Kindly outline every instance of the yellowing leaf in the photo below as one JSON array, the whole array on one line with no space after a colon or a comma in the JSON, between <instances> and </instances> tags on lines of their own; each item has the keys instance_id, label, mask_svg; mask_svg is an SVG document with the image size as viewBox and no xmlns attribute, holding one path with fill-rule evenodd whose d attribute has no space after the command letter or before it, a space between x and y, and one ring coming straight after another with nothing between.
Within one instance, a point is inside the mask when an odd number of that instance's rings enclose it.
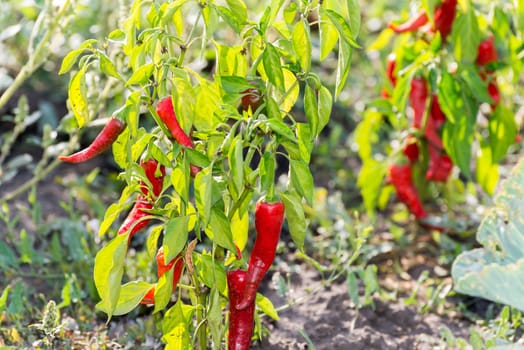
<instances>
[{"instance_id":1,"label":"yellowing leaf","mask_svg":"<svg viewBox=\"0 0 524 350\"><path fill-rule=\"evenodd\" d=\"M249 216L246 210L241 217L238 210L233 216L231 223L231 227L233 238L233 240L241 252L243 251L246 245L248 236L249 222Z\"/></svg>"},{"instance_id":2,"label":"yellowing leaf","mask_svg":"<svg viewBox=\"0 0 524 350\"><path fill-rule=\"evenodd\" d=\"M85 75L87 66L83 66L73 77L70 82L68 91L68 95L71 109L80 128L84 126L85 122L89 119L89 115L87 99L85 89L86 89L85 82Z\"/></svg>"}]
</instances>

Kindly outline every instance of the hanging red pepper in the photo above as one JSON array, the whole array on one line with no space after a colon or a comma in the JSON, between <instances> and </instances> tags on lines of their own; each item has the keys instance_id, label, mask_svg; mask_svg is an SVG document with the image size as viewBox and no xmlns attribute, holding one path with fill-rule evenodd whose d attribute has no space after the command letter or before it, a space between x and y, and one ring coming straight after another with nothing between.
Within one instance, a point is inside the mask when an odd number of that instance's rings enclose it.
<instances>
[{"instance_id":1,"label":"hanging red pepper","mask_svg":"<svg viewBox=\"0 0 524 350\"><path fill-rule=\"evenodd\" d=\"M156 256L157 268L157 275L159 278L169 271L170 269L174 268L173 277L173 284L172 290L174 291L177 286L181 276L183 268L183 259L181 254L178 255L173 259L166 265L165 262L165 258L163 250L163 247L160 247L158 251ZM141 304L148 304L146 305L154 304L154 297L155 289L153 286L146 294L142 299Z\"/></svg>"},{"instance_id":2,"label":"hanging red pepper","mask_svg":"<svg viewBox=\"0 0 524 350\"><path fill-rule=\"evenodd\" d=\"M140 185L143 195L138 194L136 203L119 229L117 234L124 234L130 230L129 241L135 233L147 226L150 220L146 219L141 219L149 215L148 211L153 209L153 201L161 193L162 189L163 179L165 175L165 169L163 165L159 166L160 176L156 177L155 175L158 163L155 159L150 159L140 163L147 177L152 186L153 194L149 199L149 190L147 186L143 181Z\"/></svg>"},{"instance_id":3,"label":"hanging red pepper","mask_svg":"<svg viewBox=\"0 0 524 350\"><path fill-rule=\"evenodd\" d=\"M413 122L413 127L417 129L422 129L422 125L426 109L426 105L428 97L428 87L425 78L412 78L409 100L410 98L410 104L413 110L414 121ZM424 134L427 140L432 144L442 150L443 147L441 139L437 132L437 127L433 118L432 119L431 114L426 119Z\"/></svg>"},{"instance_id":4,"label":"hanging red pepper","mask_svg":"<svg viewBox=\"0 0 524 350\"><path fill-rule=\"evenodd\" d=\"M411 166L408 164L401 165L395 164L389 167L387 180L394 186L397 195L400 201L406 205L411 213L413 213L418 219L428 216L424 210L417 191L412 179L412 173Z\"/></svg>"},{"instance_id":5,"label":"hanging red pepper","mask_svg":"<svg viewBox=\"0 0 524 350\"><path fill-rule=\"evenodd\" d=\"M408 158L411 163L416 163L419 157L419 148L416 137L412 135L408 135L408 136L405 141L404 145L403 150L404 155Z\"/></svg>"},{"instance_id":6,"label":"hanging red pepper","mask_svg":"<svg viewBox=\"0 0 524 350\"><path fill-rule=\"evenodd\" d=\"M498 55L494 43L494 38L495 37L491 36L480 43L478 47L478 51L476 61L477 64L481 66L486 65L490 63L498 61Z\"/></svg>"},{"instance_id":7,"label":"hanging red pepper","mask_svg":"<svg viewBox=\"0 0 524 350\"><path fill-rule=\"evenodd\" d=\"M442 110L439 103L437 94L434 94L432 100L431 108L430 113L431 119L433 120L435 129L438 130L446 120L446 116Z\"/></svg>"},{"instance_id":8,"label":"hanging red pepper","mask_svg":"<svg viewBox=\"0 0 524 350\"><path fill-rule=\"evenodd\" d=\"M157 113L162 121L166 126L170 132L172 137L181 145L191 149L195 148L191 139L184 131L180 126L175 114L171 96L167 96L158 103L157 108ZM199 167L191 164L190 169L191 174L193 177L202 169Z\"/></svg>"},{"instance_id":9,"label":"hanging red pepper","mask_svg":"<svg viewBox=\"0 0 524 350\"><path fill-rule=\"evenodd\" d=\"M254 326L254 319L255 303L253 299L245 308L241 309L235 307L244 299L244 292L247 281L247 272L242 270L236 270L227 272L227 278L229 302L229 321L228 344L228 350L249 350Z\"/></svg>"},{"instance_id":10,"label":"hanging red pepper","mask_svg":"<svg viewBox=\"0 0 524 350\"><path fill-rule=\"evenodd\" d=\"M500 92L495 80L492 80L488 85L487 90L488 88L488 93L494 102L491 106L494 110L496 107L500 102Z\"/></svg>"},{"instance_id":11,"label":"hanging red pepper","mask_svg":"<svg viewBox=\"0 0 524 350\"><path fill-rule=\"evenodd\" d=\"M457 0L444 0L440 6L435 10L434 23L435 21L435 30L440 33L443 42L451 32L455 17L456 17L456 12Z\"/></svg>"},{"instance_id":12,"label":"hanging red pepper","mask_svg":"<svg viewBox=\"0 0 524 350\"><path fill-rule=\"evenodd\" d=\"M388 28L392 29L395 33L402 33L415 31L425 25L428 21L428 17L425 11L421 11L416 15L405 22L401 24L397 24L391 23L388 24Z\"/></svg>"},{"instance_id":13,"label":"hanging red pepper","mask_svg":"<svg viewBox=\"0 0 524 350\"><path fill-rule=\"evenodd\" d=\"M120 134L124 131L126 124L119 119L114 117L112 117L88 147L80 151L68 156L60 156L59 159L66 162L73 163L80 163L91 159L108 149L116 140Z\"/></svg>"},{"instance_id":14,"label":"hanging red pepper","mask_svg":"<svg viewBox=\"0 0 524 350\"><path fill-rule=\"evenodd\" d=\"M397 78L395 75L396 61L396 54L392 53L388 55L386 65L386 75L391 84L393 88L396 86ZM382 91L382 97L389 98L390 96L388 90L384 87Z\"/></svg>"},{"instance_id":15,"label":"hanging red pepper","mask_svg":"<svg viewBox=\"0 0 524 350\"><path fill-rule=\"evenodd\" d=\"M429 145L428 149L430 157L429 165L428 169L426 173L426 179L430 181L441 182L445 182L449 177L453 168L453 163L451 159L447 154L440 151L431 145Z\"/></svg>"},{"instance_id":16,"label":"hanging red pepper","mask_svg":"<svg viewBox=\"0 0 524 350\"><path fill-rule=\"evenodd\" d=\"M251 254L249 263L243 300L238 306L239 309L243 309L249 306L255 299L258 288L261 282L274 260L283 222L285 209L282 202L269 203L269 202L260 201L256 204L255 213L255 224L257 235Z\"/></svg>"}]
</instances>

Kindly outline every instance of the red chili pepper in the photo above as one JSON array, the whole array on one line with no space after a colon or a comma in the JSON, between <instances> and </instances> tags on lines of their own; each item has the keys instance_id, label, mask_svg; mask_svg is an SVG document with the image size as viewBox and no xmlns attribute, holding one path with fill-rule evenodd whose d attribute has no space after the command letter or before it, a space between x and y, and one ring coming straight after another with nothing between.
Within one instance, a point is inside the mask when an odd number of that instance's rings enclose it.
<instances>
[{"instance_id":1,"label":"red chili pepper","mask_svg":"<svg viewBox=\"0 0 524 350\"><path fill-rule=\"evenodd\" d=\"M446 116L442 110L439 103L437 94L434 94L432 99L432 103L430 113L431 119L433 120L435 129L437 129L437 131L446 120Z\"/></svg>"},{"instance_id":2,"label":"red chili pepper","mask_svg":"<svg viewBox=\"0 0 524 350\"><path fill-rule=\"evenodd\" d=\"M255 224L257 235L250 258L246 281L246 286L242 302L238 305L238 309L243 309L249 306L255 299L258 288L261 282L274 260L283 222L285 209L282 202L268 203L270 202L259 201L256 206L255 211Z\"/></svg>"},{"instance_id":3,"label":"red chili pepper","mask_svg":"<svg viewBox=\"0 0 524 350\"><path fill-rule=\"evenodd\" d=\"M397 77L395 75L396 61L396 57L394 53L392 53L387 57L386 68L386 75L391 84L394 89L395 86L397 81ZM382 91L382 97L387 98L391 97L388 91L385 87L384 87Z\"/></svg>"},{"instance_id":4,"label":"red chili pepper","mask_svg":"<svg viewBox=\"0 0 524 350\"><path fill-rule=\"evenodd\" d=\"M244 296L244 292L247 281L247 271L236 270L227 272L228 293L230 306L229 319L228 346L228 350L249 350L254 326L254 317L255 303L253 299L245 308L241 309L236 307L242 300Z\"/></svg>"},{"instance_id":5,"label":"red chili pepper","mask_svg":"<svg viewBox=\"0 0 524 350\"><path fill-rule=\"evenodd\" d=\"M442 40L445 40L451 32L455 17L456 17L456 12L457 0L444 0L440 6L435 10L434 23L435 21L435 30L440 33Z\"/></svg>"},{"instance_id":6,"label":"red chili pepper","mask_svg":"<svg viewBox=\"0 0 524 350\"><path fill-rule=\"evenodd\" d=\"M406 204L410 212L414 214L418 219L428 216L424 210L416 188L413 184L411 167L409 164L401 165L394 164L389 167L387 180L395 187L396 193L400 201Z\"/></svg>"},{"instance_id":7,"label":"red chili pepper","mask_svg":"<svg viewBox=\"0 0 524 350\"><path fill-rule=\"evenodd\" d=\"M131 240L132 236L137 232L148 225L149 221L148 219L142 220L141 219L150 214L147 212L153 208L153 204L150 198L148 198L149 190L147 186L144 182L141 182L141 190L143 195L138 194L136 203L119 229L117 234L124 234L130 230L129 240ZM141 166L152 185L153 195L153 199L157 197L162 190L163 179L165 175L165 169L162 165L159 167L160 171L160 176L156 177L155 174L158 164L157 160L150 159L144 162L141 162Z\"/></svg>"},{"instance_id":8,"label":"red chili pepper","mask_svg":"<svg viewBox=\"0 0 524 350\"><path fill-rule=\"evenodd\" d=\"M415 16L411 18L405 22L401 24L397 24L391 23L388 24L388 28L392 29L395 33L402 33L415 31L425 25L428 21L428 17L425 11L421 11Z\"/></svg>"},{"instance_id":9,"label":"red chili pepper","mask_svg":"<svg viewBox=\"0 0 524 350\"><path fill-rule=\"evenodd\" d=\"M494 62L498 60L498 55L494 43L494 38L495 37L491 36L484 40L479 44L478 48L478 52L476 60L477 64L482 66Z\"/></svg>"},{"instance_id":10,"label":"red chili pepper","mask_svg":"<svg viewBox=\"0 0 524 350\"><path fill-rule=\"evenodd\" d=\"M408 158L411 163L415 163L418 160L419 156L419 149L416 136L410 135L406 138L404 145L403 151L404 155Z\"/></svg>"},{"instance_id":11,"label":"red chili pepper","mask_svg":"<svg viewBox=\"0 0 524 350\"><path fill-rule=\"evenodd\" d=\"M189 148L193 148L193 143L191 139L184 131L180 126L175 114L171 96L167 96L158 103L157 108L157 112L160 118L169 130L173 138L180 144L184 146Z\"/></svg>"},{"instance_id":12,"label":"red chili pepper","mask_svg":"<svg viewBox=\"0 0 524 350\"><path fill-rule=\"evenodd\" d=\"M159 278L169 271L170 269L174 268L173 277L173 284L172 290L174 291L177 286L181 276L183 268L183 261L181 253L173 259L166 265L165 262L165 258L162 246L158 251L156 256L157 268L157 274ZM148 304L146 305L154 304L154 297L155 289L153 286L146 294L143 298L141 302L143 304Z\"/></svg>"},{"instance_id":13,"label":"red chili pepper","mask_svg":"<svg viewBox=\"0 0 524 350\"><path fill-rule=\"evenodd\" d=\"M487 89L490 96L494 102L491 106L494 110L496 107L500 102L500 92L495 80L492 80L488 85Z\"/></svg>"},{"instance_id":14,"label":"red chili pepper","mask_svg":"<svg viewBox=\"0 0 524 350\"><path fill-rule=\"evenodd\" d=\"M68 156L60 156L59 159L66 162L73 163L80 163L91 159L108 149L116 140L120 134L124 131L126 124L119 119L114 117L112 117L88 147L80 151Z\"/></svg>"},{"instance_id":15,"label":"red chili pepper","mask_svg":"<svg viewBox=\"0 0 524 350\"><path fill-rule=\"evenodd\" d=\"M426 173L426 179L430 181L441 182L445 182L449 177L453 168L453 163L450 157L446 154L441 152L430 144L428 149L430 156L429 167Z\"/></svg>"},{"instance_id":16,"label":"red chili pepper","mask_svg":"<svg viewBox=\"0 0 524 350\"><path fill-rule=\"evenodd\" d=\"M425 78L413 78L411 83L410 100L410 104L413 110L414 116L413 127L417 129L421 129L424 115L426 110L426 104L428 97L428 87ZM435 146L441 149L443 148L441 139L437 132L437 128L434 120L430 114L426 121L424 132L426 139Z\"/></svg>"},{"instance_id":17,"label":"red chili pepper","mask_svg":"<svg viewBox=\"0 0 524 350\"><path fill-rule=\"evenodd\" d=\"M262 97L259 90L254 88L250 88L243 91L242 94L241 104L244 111L248 111L250 107L253 112L257 110L258 108L262 103Z\"/></svg>"}]
</instances>

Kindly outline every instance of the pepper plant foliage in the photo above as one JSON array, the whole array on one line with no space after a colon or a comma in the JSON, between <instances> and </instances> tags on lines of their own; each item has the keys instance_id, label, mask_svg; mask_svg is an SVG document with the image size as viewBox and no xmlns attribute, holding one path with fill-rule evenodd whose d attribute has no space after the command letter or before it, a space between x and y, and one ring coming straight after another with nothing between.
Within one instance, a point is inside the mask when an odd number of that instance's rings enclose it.
<instances>
[{"instance_id":1,"label":"pepper plant foliage","mask_svg":"<svg viewBox=\"0 0 524 350\"><path fill-rule=\"evenodd\" d=\"M458 193L463 186L457 175L461 173L466 180L478 182L486 192L492 194L498 181L498 165L516 139L518 128L513 111L511 95L522 71L522 42L524 37L523 2L478 2L470 0L423 0L417 13L396 18L379 36L369 49L382 51L386 77L382 90L382 97L370 103L355 135L363 165L358 181L367 211L373 213L376 207L384 207L391 192L395 189L400 200L407 204L412 212L426 199L440 195L448 189ZM411 183L402 188L392 174L393 167L408 166L410 174L404 176ZM421 220L428 214L418 209L415 215Z\"/></svg>"},{"instance_id":2,"label":"pepper plant foliage","mask_svg":"<svg viewBox=\"0 0 524 350\"><path fill-rule=\"evenodd\" d=\"M114 160L122 170L121 177L126 183L119 201L110 205L100 226L99 235L115 235L114 228L135 201L143 204L140 218L148 227L139 234L147 235L146 248L152 261L160 245L166 263L180 256L185 261L182 282L173 292L173 273L163 273L157 281L150 275L134 281L123 281L128 245L132 235L124 229L97 253L93 278L101 300L97 306L110 317L127 313L136 307L154 286L154 312L159 312L176 300L165 315L162 327L165 342L184 348L196 341L204 349L208 338L219 348L224 327L222 312L226 303L226 270L245 267L247 260L244 250L248 237L250 203L263 198L267 201L282 199L286 211L287 227L298 249L303 250L306 223L302 202L312 204L314 184L308 164L316 138L329 121L333 100L344 88L359 29L359 9L357 1L274 1L249 5L261 11L249 10L243 0L228 0L224 2L184 0L172 1L147 1L135 0L121 28L113 31L106 42L88 40L64 59L60 73L69 72L78 62L78 69L73 72L69 88L70 106L80 129L95 120L85 89L88 72L97 70L126 89L126 101L112 114L128 125L113 145ZM192 138L193 147L184 147L175 141L156 108L160 100L171 97L179 127ZM333 54L338 55L335 92L331 92L312 69ZM280 192L275 189L276 156L286 157L289 162L288 184ZM258 295L257 306L271 317L278 318L270 302ZM145 173L139 163L152 158L159 163L155 175ZM166 169L161 192L152 196L151 180L161 179ZM300 97L307 118L297 118L293 112ZM198 69L208 64L212 75ZM146 129L147 119L155 121L153 128Z\"/></svg>"},{"instance_id":3,"label":"pepper plant foliage","mask_svg":"<svg viewBox=\"0 0 524 350\"><path fill-rule=\"evenodd\" d=\"M524 160L521 160L512 171L509 177L503 184L495 200L495 206L488 211L481 224L477 233L477 240L483 247L460 254L453 263L452 272L455 290L462 293L480 297L512 306L524 312L524 300L522 296L524 292L524 191Z\"/></svg>"}]
</instances>

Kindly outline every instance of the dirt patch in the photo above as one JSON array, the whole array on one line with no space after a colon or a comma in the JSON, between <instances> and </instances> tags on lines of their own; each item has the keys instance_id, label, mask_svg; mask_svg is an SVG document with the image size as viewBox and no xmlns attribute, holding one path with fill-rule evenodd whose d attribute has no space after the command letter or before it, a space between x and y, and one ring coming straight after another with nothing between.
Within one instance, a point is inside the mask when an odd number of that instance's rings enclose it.
<instances>
[{"instance_id":1,"label":"dirt patch","mask_svg":"<svg viewBox=\"0 0 524 350\"><path fill-rule=\"evenodd\" d=\"M465 321L429 313L420 315L416 306L406 306L402 299L394 301L385 301L377 298L373 300L374 305L357 310L350 300L346 283L342 281L327 286L319 292L309 295L307 291L323 287L319 273L311 269L305 269L291 291L295 298L304 300L279 313L281 319L277 322L265 320L264 324L269 328L269 335L260 343L251 348L259 350L309 349L308 342L303 334L307 335L316 349L350 349L354 350L365 349L389 350L394 349L416 349L420 350L445 348L446 344L440 336L439 329L443 326L448 327L455 336L468 337L471 323ZM275 306L286 304L287 300L273 290L269 290L264 293L274 302Z\"/></svg>"}]
</instances>

